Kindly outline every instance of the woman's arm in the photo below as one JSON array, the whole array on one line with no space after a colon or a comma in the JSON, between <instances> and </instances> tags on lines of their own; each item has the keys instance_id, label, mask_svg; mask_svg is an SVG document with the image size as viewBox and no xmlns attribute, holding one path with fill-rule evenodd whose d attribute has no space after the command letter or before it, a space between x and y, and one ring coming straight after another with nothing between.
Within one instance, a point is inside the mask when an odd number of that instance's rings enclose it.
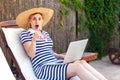
<instances>
[{"instance_id":1,"label":"woman's arm","mask_svg":"<svg viewBox=\"0 0 120 80\"><path fill-rule=\"evenodd\" d=\"M23 45L24 48L27 53L27 54L30 58L34 57L36 49L36 41L32 40L32 41L25 42Z\"/></svg>"},{"instance_id":2,"label":"woman's arm","mask_svg":"<svg viewBox=\"0 0 120 80\"><path fill-rule=\"evenodd\" d=\"M65 57L65 55L63 54L59 54L54 52L54 56L59 59L64 59Z\"/></svg>"},{"instance_id":3,"label":"woman's arm","mask_svg":"<svg viewBox=\"0 0 120 80\"><path fill-rule=\"evenodd\" d=\"M41 34L40 36L37 32L35 32L33 37L32 40L32 41L25 42L23 45L24 48L27 53L27 54L30 58L34 57L36 50L36 41L40 38Z\"/></svg>"}]
</instances>

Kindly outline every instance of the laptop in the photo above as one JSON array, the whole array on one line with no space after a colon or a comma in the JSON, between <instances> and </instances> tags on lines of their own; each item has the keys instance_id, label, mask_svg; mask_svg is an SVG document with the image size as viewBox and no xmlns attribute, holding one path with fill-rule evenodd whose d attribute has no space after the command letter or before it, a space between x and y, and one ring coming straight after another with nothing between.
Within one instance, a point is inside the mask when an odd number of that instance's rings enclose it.
<instances>
[{"instance_id":1,"label":"laptop","mask_svg":"<svg viewBox=\"0 0 120 80\"><path fill-rule=\"evenodd\" d=\"M62 64L72 62L78 60L80 60L82 57L88 41L88 39L84 39L82 40L74 41L70 42L70 43L67 50L64 60L61 60L55 63L56 62L52 63L52 62L47 64L47 65L50 64L50 65L53 64L58 65L56 64ZM61 62L62 62L63 63L61 63Z\"/></svg>"},{"instance_id":2,"label":"laptop","mask_svg":"<svg viewBox=\"0 0 120 80\"><path fill-rule=\"evenodd\" d=\"M69 46L66 53L63 63L73 62L73 61L81 59L87 44L88 40L89 39L84 39L82 40L70 42Z\"/></svg>"}]
</instances>

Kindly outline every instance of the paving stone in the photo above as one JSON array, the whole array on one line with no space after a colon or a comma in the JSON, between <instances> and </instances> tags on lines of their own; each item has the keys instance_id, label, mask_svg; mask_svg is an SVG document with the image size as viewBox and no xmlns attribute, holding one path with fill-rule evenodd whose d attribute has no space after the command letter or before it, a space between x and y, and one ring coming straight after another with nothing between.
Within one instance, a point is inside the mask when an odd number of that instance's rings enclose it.
<instances>
[{"instance_id":1,"label":"paving stone","mask_svg":"<svg viewBox=\"0 0 120 80\"><path fill-rule=\"evenodd\" d=\"M109 80L120 80L120 65L116 65L111 63L111 61L110 61L108 56L104 57L102 60L98 60L90 62L90 66L91 65L96 69L102 74Z\"/></svg>"}]
</instances>

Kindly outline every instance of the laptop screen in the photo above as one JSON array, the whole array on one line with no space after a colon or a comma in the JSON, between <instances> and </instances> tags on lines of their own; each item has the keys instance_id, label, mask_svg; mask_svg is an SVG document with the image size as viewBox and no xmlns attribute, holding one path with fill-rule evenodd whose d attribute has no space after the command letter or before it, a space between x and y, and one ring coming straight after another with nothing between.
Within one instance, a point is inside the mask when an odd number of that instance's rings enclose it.
<instances>
[{"instance_id":1,"label":"laptop screen","mask_svg":"<svg viewBox=\"0 0 120 80\"><path fill-rule=\"evenodd\" d=\"M81 59L82 56L86 47L88 40L89 39L84 39L82 40L81 40L70 42L66 55L64 61L64 63L69 62L70 62Z\"/></svg>"}]
</instances>

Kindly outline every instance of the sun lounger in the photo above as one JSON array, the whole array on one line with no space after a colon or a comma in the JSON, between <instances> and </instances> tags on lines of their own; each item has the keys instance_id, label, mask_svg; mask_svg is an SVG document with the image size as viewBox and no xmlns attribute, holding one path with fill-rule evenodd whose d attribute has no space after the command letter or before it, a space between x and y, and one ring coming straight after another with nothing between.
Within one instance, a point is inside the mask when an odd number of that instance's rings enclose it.
<instances>
[{"instance_id":1,"label":"sun lounger","mask_svg":"<svg viewBox=\"0 0 120 80\"><path fill-rule=\"evenodd\" d=\"M6 46L7 54L9 54L13 62L13 63L15 66L18 72L19 78L21 78L21 80L37 80L37 79L32 69L32 66L29 58L26 54L22 46L22 45L19 40L19 34L23 29L17 27L17 25L16 25L14 20L10 21L12 20L8 21L5 21L0 23L0 36L2 40L3 44L4 43L2 47L3 50ZM93 53L89 54L91 53L87 53L83 56L82 60L83 59L87 61L90 61L96 59L97 57L97 53ZM13 27L15 28L12 28Z\"/></svg>"}]
</instances>

